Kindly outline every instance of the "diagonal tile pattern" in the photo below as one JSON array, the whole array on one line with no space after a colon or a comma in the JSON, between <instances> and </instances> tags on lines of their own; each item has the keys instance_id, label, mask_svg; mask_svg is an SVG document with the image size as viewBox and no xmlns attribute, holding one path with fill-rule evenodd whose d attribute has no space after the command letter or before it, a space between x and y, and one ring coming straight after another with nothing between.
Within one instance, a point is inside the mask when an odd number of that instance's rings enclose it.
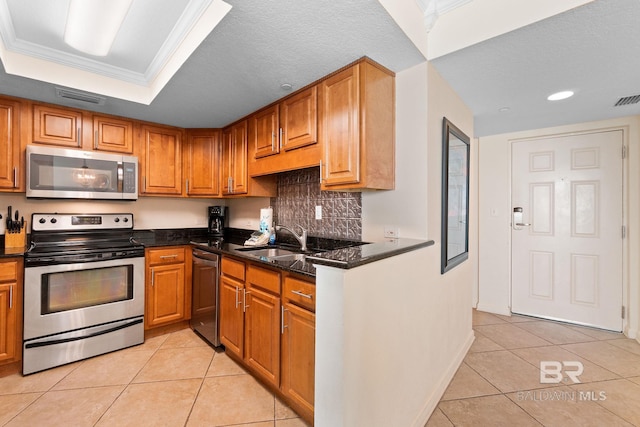
<instances>
[{"instance_id":1,"label":"diagonal tile pattern","mask_svg":"<svg viewBox=\"0 0 640 427\"><path fill-rule=\"evenodd\" d=\"M521 316L501 316L473 310L473 323L476 340L425 427L479 426L640 426L640 344L635 340L625 338L623 334ZM581 362L584 368L577 384L565 373L558 383L542 383L540 367L542 361L561 362ZM545 377L555 379L557 375L553 372ZM570 364L566 370L575 370Z\"/></svg>"},{"instance_id":2,"label":"diagonal tile pattern","mask_svg":"<svg viewBox=\"0 0 640 427\"><path fill-rule=\"evenodd\" d=\"M11 375L0 379L0 426L66 425L83 426L135 426L144 425L193 426L301 427L309 425L224 353L213 350L187 328L173 333L149 339L142 345L27 376ZM431 427L464 425L477 426L640 426L640 344L620 334L521 316L500 316L474 311L473 318L476 340L427 424ZM576 384L567 375L557 384L540 383L540 361L579 361L585 368Z\"/></svg>"},{"instance_id":3,"label":"diagonal tile pattern","mask_svg":"<svg viewBox=\"0 0 640 427\"><path fill-rule=\"evenodd\" d=\"M205 426L286 427L308 427L307 423L225 354L214 350L188 328L173 333L148 339L142 345L26 376L12 375L0 379L0 426L14 427L20 426Z\"/></svg>"}]
</instances>

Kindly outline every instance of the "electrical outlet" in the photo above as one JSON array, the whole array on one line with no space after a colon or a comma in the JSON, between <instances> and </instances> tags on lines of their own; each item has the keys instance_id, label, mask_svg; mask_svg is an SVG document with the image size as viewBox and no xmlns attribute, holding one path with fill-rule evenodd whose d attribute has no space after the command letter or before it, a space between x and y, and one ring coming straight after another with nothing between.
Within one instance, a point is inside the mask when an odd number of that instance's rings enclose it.
<instances>
[{"instance_id":1,"label":"electrical outlet","mask_svg":"<svg viewBox=\"0 0 640 427\"><path fill-rule=\"evenodd\" d=\"M316 205L315 208L315 219L317 220L321 220L322 218L322 206L320 205Z\"/></svg>"},{"instance_id":2,"label":"electrical outlet","mask_svg":"<svg viewBox=\"0 0 640 427\"><path fill-rule=\"evenodd\" d=\"M384 237L387 238L398 238L398 227L396 226L385 226L384 229Z\"/></svg>"}]
</instances>

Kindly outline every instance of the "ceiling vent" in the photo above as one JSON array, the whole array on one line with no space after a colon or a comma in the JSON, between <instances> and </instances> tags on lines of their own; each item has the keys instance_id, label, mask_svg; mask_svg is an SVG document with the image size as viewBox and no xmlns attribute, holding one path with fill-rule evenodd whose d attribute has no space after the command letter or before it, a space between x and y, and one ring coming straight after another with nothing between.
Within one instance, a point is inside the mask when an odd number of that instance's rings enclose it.
<instances>
[{"instance_id":1,"label":"ceiling vent","mask_svg":"<svg viewBox=\"0 0 640 427\"><path fill-rule=\"evenodd\" d=\"M78 101L95 105L104 105L107 98L100 96L80 91L64 88L56 87L56 97L69 100Z\"/></svg>"},{"instance_id":2,"label":"ceiling vent","mask_svg":"<svg viewBox=\"0 0 640 427\"><path fill-rule=\"evenodd\" d=\"M635 104L639 102L640 102L640 95L634 95L636 96L631 96L620 98L615 104L615 106L619 106Z\"/></svg>"}]
</instances>

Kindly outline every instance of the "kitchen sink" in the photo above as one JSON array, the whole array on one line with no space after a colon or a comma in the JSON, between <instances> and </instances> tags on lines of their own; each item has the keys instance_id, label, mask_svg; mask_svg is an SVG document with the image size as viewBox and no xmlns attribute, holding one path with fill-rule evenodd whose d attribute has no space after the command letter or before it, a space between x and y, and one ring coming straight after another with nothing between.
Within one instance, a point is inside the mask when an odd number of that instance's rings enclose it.
<instances>
[{"instance_id":1,"label":"kitchen sink","mask_svg":"<svg viewBox=\"0 0 640 427\"><path fill-rule=\"evenodd\" d=\"M304 255L300 253L292 250L280 248L243 248L237 250L245 252L249 255L260 257L272 258L277 257L288 255Z\"/></svg>"},{"instance_id":2,"label":"kitchen sink","mask_svg":"<svg viewBox=\"0 0 640 427\"><path fill-rule=\"evenodd\" d=\"M244 253L247 255L254 256L258 258L265 259L269 261L273 260L284 261L291 261L304 260L306 255L317 252L316 251L310 252L302 252L298 249L291 249L279 247L244 247L236 250Z\"/></svg>"}]
</instances>

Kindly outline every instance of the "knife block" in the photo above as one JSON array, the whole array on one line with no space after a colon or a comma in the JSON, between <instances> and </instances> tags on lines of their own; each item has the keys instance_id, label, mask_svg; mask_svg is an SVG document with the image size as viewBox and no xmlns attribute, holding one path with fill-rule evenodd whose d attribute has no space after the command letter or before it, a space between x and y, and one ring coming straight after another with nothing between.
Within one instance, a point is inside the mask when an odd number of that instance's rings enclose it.
<instances>
[{"instance_id":1,"label":"knife block","mask_svg":"<svg viewBox=\"0 0 640 427\"><path fill-rule=\"evenodd\" d=\"M10 233L5 230L4 240L5 242L4 244L5 248L21 248L26 246L26 220L24 226L19 233Z\"/></svg>"}]
</instances>

